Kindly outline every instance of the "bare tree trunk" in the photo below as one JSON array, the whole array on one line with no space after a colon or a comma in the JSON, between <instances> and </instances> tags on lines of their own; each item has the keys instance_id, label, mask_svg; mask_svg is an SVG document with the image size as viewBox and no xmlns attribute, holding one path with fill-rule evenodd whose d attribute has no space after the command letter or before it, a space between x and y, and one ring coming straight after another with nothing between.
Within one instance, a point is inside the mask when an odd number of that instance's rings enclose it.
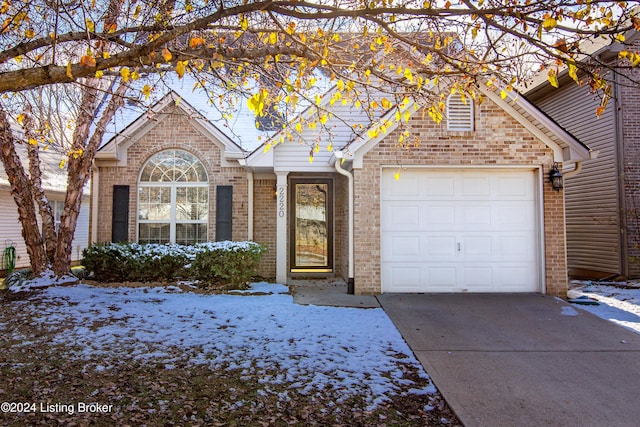
<instances>
[{"instance_id":1,"label":"bare tree trunk","mask_svg":"<svg viewBox=\"0 0 640 427\"><path fill-rule=\"evenodd\" d=\"M19 219L22 226L22 233L30 260L31 267L34 275L41 275L48 267L48 261L38 223L36 209L33 201L30 181L25 172L15 148L16 141L11 130L7 115L0 103L0 155L11 186L11 193L18 208Z\"/></svg>"},{"instance_id":2,"label":"bare tree trunk","mask_svg":"<svg viewBox=\"0 0 640 427\"><path fill-rule=\"evenodd\" d=\"M107 125L117 110L124 104L124 95L129 87L122 81L110 98L107 106L102 113L89 140L90 126L94 119L94 115L98 107L96 89L84 88L83 101L83 108L80 114L74 134L72 152L68 160L68 179L64 210L62 214L55 254L53 261L53 270L56 275L61 276L69 272L72 252L72 244L82 200L83 189L91 175L91 169L96 152L102 140Z\"/></svg>"},{"instance_id":3,"label":"bare tree trunk","mask_svg":"<svg viewBox=\"0 0 640 427\"><path fill-rule=\"evenodd\" d=\"M23 126L25 133L25 138L28 142L27 147L27 151L29 163L29 169L32 197L38 205L42 226L45 250L48 259L52 260L55 253L56 234L55 225L55 221L51 207L42 187L42 173L39 152L39 145L35 139L33 119L31 106L27 104Z\"/></svg>"}]
</instances>

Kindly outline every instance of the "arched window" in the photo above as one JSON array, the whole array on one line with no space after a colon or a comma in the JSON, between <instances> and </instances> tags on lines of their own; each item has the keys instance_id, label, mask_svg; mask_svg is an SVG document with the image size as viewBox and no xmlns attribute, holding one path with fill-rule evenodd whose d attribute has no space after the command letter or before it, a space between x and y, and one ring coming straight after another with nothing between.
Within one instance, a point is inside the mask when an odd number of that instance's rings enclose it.
<instances>
[{"instance_id":1,"label":"arched window","mask_svg":"<svg viewBox=\"0 0 640 427\"><path fill-rule=\"evenodd\" d=\"M207 175L203 164L192 154L182 150L172 149L157 153L146 162L141 171L138 186L138 243L171 243L190 244L207 240L207 228L209 212L209 188Z\"/></svg>"},{"instance_id":2,"label":"arched window","mask_svg":"<svg viewBox=\"0 0 640 427\"><path fill-rule=\"evenodd\" d=\"M463 99L459 94L451 94L447 99L447 130L452 131L474 131L474 107L473 100L468 97Z\"/></svg>"}]
</instances>

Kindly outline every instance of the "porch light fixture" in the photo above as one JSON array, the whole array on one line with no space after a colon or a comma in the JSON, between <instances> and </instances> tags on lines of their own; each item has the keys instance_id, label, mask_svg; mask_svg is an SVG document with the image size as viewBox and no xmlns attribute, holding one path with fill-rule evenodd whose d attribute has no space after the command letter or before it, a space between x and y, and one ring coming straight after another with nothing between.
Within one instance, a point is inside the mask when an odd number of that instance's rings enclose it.
<instances>
[{"instance_id":1,"label":"porch light fixture","mask_svg":"<svg viewBox=\"0 0 640 427\"><path fill-rule=\"evenodd\" d=\"M563 187L563 176L561 172L559 171L558 167L558 163L554 163L551 170L549 174L549 179L551 183L554 190L559 192Z\"/></svg>"}]
</instances>

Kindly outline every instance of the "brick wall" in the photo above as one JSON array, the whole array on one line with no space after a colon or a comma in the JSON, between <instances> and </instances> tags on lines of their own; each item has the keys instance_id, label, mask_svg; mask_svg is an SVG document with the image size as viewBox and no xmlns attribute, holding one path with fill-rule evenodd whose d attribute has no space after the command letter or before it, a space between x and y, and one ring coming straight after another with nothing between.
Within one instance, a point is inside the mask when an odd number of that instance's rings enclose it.
<instances>
[{"instance_id":1,"label":"brick wall","mask_svg":"<svg viewBox=\"0 0 640 427\"><path fill-rule=\"evenodd\" d=\"M634 278L640 277L640 102L640 87L630 85L626 80L618 87L621 99L621 110L622 136L624 144L623 163L626 220L627 260L629 277ZM640 81L640 68L624 71L633 81ZM636 51L640 46L640 42L636 42Z\"/></svg>"},{"instance_id":2,"label":"brick wall","mask_svg":"<svg viewBox=\"0 0 640 427\"><path fill-rule=\"evenodd\" d=\"M276 272L276 204L275 192L276 179L254 179L254 236L253 240L265 246L267 250L263 255L259 269L259 274L267 278L275 278Z\"/></svg>"},{"instance_id":3,"label":"brick wall","mask_svg":"<svg viewBox=\"0 0 640 427\"><path fill-rule=\"evenodd\" d=\"M136 142L130 145L127 150L127 165L123 167L113 166L99 166L99 213L96 242L107 242L111 240L112 209L113 185L130 185L129 216L129 241L136 241L137 211L137 184L140 171L148 159L155 154L166 149L182 149L195 155L205 166L209 181L209 209L208 240L215 240L215 213L216 185L233 185L233 222L232 239L237 240L246 240L248 215L247 197L248 191L246 170L240 167L221 167L221 152L217 145L190 123L190 119L174 106L169 106L159 115L158 121L152 129L140 136Z\"/></svg>"},{"instance_id":4,"label":"brick wall","mask_svg":"<svg viewBox=\"0 0 640 427\"><path fill-rule=\"evenodd\" d=\"M336 174L334 181L334 191L335 203L334 207L335 217L335 227L334 229L335 241L334 245L335 249L335 269L336 275L341 277L346 281L348 278L348 181L346 177Z\"/></svg>"},{"instance_id":5,"label":"brick wall","mask_svg":"<svg viewBox=\"0 0 640 427\"><path fill-rule=\"evenodd\" d=\"M553 160L552 151L492 102L486 101L475 109L476 130L472 132L447 132L445 122L437 126L428 116L424 119L418 111L408 124L413 134L419 137L419 146L407 149L396 146L399 130L394 131L364 157L363 169L355 169L355 290L357 294L377 294L381 292L380 219L380 178L382 165L444 165L476 166L497 165L544 165L544 177L548 176ZM547 179L543 179L546 280L546 293L565 297L567 289L563 192L554 192Z\"/></svg>"}]
</instances>

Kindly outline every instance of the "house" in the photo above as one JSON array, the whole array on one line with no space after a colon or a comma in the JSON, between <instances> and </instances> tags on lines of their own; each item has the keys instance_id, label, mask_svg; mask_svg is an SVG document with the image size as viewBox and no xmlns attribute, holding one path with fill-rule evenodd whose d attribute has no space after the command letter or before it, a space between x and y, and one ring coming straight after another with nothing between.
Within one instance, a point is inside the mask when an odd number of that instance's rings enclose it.
<instances>
[{"instance_id":1,"label":"house","mask_svg":"<svg viewBox=\"0 0 640 427\"><path fill-rule=\"evenodd\" d=\"M640 68L631 69L622 67L617 69L618 75L606 77L612 88L612 96L604 112L599 118L595 112L601 103L601 99L591 93L588 85L578 86L569 76L566 70L559 74L559 89L552 88L546 80L534 82L525 93L526 97L572 134L598 152L597 159L584 163L579 174L565 179L567 251L569 273L579 277L601 278L615 276L640 277L640 134L640 84ZM617 54L623 49L638 51L640 44L640 33L635 31L626 35L626 46L601 38L593 40L589 49L596 60L613 65L621 64Z\"/></svg>"},{"instance_id":2,"label":"house","mask_svg":"<svg viewBox=\"0 0 640 427\"><path fill-rule=\"evenodd\" d=\"M293 139L264 150L262 142L279 140L279 132L256 132L255 119L247 115L234 131L215 124L202 102L198 108L197 91L186 93L168 92L147 112L114 125L109 138L97 154L93 175L91 230L92 241L189 242L227 239L256 241L268 247L261 265L261 273L285 284L292 277L337 275L346 279L352 292L359 294L378 294L384 292L538 292L564 296L567 290L564 214L564 192L554 190L548 177L553 166L579 162L590 158L590 150L525 99L516 100L513 92L504 99L484 86L478 88L485 98L484 103L461 103L454 94L448 101L447 118L439 125L408 104L403 106L411 116L406 124L420 141L409 150L396 147L401 129L392 126L385 132L368 132L369 122L362 132L355 132L353 124L367 120L363 113L350 105L326 104L334 114L326 124L332 135L306 127L294 133ZM333 149L312 150L317 139L331 138ZM244 151L234 134L253 140L254 151Z\"/></svg>"},{"instance_id":3,"label":"house","mask_svg":"<svg viewBox=\"0 0 640 427\"><path fill-rule=\"evenodd\" d=\"M5 254L6 248L13 246L15 250L15 268L26 268L30 266L30 261L21 231L22 227L19 219L17 207L10 192L10 185L4 167L0 167L0 247L2 257L0 261L0 270L7 270L9 266ZM43 188L52 208L57 225L63 211L67 180L66 168L60 169L60 162L64 156L52 150L44 150L40 151L41 168L43 173L42 179ZM78 218L74 239L72 243L72 263L78 263L82 258L82 252L89 244L89 196L85 190ZM27 165L26 149L18 145L17 150L23 165Z\"/></svg>"}]
</instances>

